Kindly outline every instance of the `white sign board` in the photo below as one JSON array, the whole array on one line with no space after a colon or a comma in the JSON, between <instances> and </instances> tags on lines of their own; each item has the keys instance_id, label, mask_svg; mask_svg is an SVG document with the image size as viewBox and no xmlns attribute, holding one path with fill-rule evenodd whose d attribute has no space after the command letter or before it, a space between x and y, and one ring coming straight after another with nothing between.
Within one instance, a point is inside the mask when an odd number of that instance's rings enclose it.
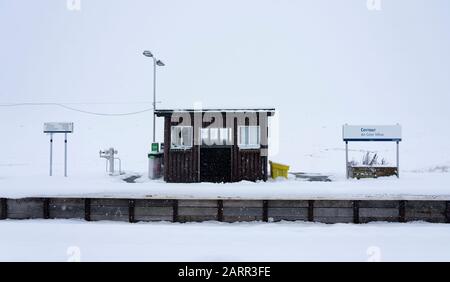
<instances>
[{"instance_id":1,"label":"white sign board","mask_svg":"<svg viewBox=\"0 0 450 282\"><path fill-rule=\"evenodd\" d=\"M49 123L44 123L44 133L72 133L73 131L73 125L75 124L68 122L47 122Z\"/></svg>"},{"instance_id":2,"label":"white sign board","mask_svg":"<svg viewBox=\"0 0 450 282\"><path fill-rule=\"evenodd\" d=\"M346 141L401 141L401 126L397 124L398 125L343 125L343 140Z\"/></svg>"}]
</instances>

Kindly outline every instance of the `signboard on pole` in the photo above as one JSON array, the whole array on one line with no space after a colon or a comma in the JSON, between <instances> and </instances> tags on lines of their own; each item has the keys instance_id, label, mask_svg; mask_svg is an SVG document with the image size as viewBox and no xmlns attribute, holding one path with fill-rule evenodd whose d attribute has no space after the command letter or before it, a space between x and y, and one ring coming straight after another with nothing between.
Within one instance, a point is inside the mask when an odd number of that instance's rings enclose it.
<instances>
[{"instance_id":1,"label":"signboard on pole","mask_svg":"<svg viewBox=\"0 0 450 282\"><path fill-rule=\"evenodd\" d=\"M44 133L72 133L73 131L73 126L74 124L70 122L46 122L48 123L44 123Z\"/></svg>"},{"instance_id":2,"label":"signboard on pole","mask_svg":"<svg viewBox=\"0 0 450 282\"><path fill-rule=\"evenodd\" d=\"M346 141L401 141L402 138L401 133L401 127L398 123L397 125L343 125L343 140Z\"/></svg>"},{"instance_id":3,"label":"signboard on pole","mask_svg":"<svg viewBox=\"0 0 450 282\"><path fill-rule=\"evenodd\" d=\"M67 177L67 134L69 133L73 133L73 129L74 125L72 122L46 122L48 123L44 123L44 133L46 133L50 135L50 170L49 175L52 176L53 170L52 172L53 156L53 135L56 134L60 133L64 133L64 176Z\"/></svg>"}]
</instances>

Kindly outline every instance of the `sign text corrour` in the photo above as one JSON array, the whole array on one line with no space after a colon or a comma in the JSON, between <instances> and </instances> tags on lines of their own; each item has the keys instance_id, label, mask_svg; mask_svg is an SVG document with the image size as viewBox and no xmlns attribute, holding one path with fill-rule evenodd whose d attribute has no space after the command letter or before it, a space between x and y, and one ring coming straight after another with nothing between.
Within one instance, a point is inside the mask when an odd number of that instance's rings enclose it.
<instances>
[{"instance_id":1,"label":"sign text corrour","mask_svg":"<svg viewBox=\"0 0 450 282\"><path fill-rule=\"evenodd\" d=\"M375 126L369 125L343 125L343 140L346 141L401 141L401 125L379 125Z\"/></svg>"}]
</instances>

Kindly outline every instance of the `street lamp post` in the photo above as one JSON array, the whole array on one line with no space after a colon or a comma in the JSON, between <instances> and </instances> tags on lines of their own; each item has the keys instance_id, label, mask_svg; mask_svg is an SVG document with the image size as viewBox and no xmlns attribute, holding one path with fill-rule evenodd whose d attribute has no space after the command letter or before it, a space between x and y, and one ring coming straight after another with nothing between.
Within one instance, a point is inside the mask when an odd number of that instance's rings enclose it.
<instances>
[{"instance_id":1,"label":"street lamp post","mask_svg":"<svg viewBox=\"0 0 450 282\"><path fill-rule=\"evenodd\" d=\"M155 116L156 106L156 70L157 66L165 66L165 64L160 60L155 58L155 57L151 52L146 50L146 51L143 52L143 55L147 57L151 57L153 60L153 143L157 142L156 141L155 135L156 129L156 123L155 119L156 115Z\"/></svg>"}]
</instances>

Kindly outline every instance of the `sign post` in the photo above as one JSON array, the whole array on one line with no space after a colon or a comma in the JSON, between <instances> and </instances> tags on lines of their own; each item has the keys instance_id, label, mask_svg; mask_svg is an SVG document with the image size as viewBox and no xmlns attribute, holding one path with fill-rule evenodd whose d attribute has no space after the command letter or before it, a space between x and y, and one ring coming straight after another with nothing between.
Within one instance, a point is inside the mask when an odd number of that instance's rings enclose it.
<instances>
[{"instance_id":1,"label":"sign post","mask_svg":"<svg viewBox=\"0 0 450 282\"><path fill-rule=\"evenodd\" d=\"M44 133L46 133L50 134L50 166L49 175L52 176L53 154L53 134L58 133L64 133L64 176L67 177L67 134L69 133L73 133L73 123L65 122L47 122L49 123L44 123Z\"/></svg>"},{"instance_id":2,"label":"sign post","mask_svg":"<svg viewBox=\"0 0 450 282\"><path fill-rule=\"evenodd\" d=\"M64 156L65 154L64 170L64 176L67 177L67 133L65 133L65 137L64 141L65 147L65 151Z\"/></svg>"},{"instance_id":3,"label":"sign post","mask_svg":"<svg viewBox=\"0 0 450 282\"><path fill-rule=\"evenodd\" d=\"M348 141L345 141L345 149L346 165L346 177L348 180L349 176L348 161Z\"/></svg>"},{"instance_id":4,"label":"sign post","mask_svg":"<svg viewBox=\"0 0 450 282\"><path fill-rule=\"evenodd\" d=\"M349 125L345 124L343 127L343 140L346 144L345 148L346 160L346 174L347 180L349 177L348 146L348 142L352 141L356 142L366 141L364 142L377 141L392 142L396 142L396 159L397 177L399 177L399 142L402 140L401 127L399 124L395 125Z\"/></svg>"},{"instance_id":5,"label":"sign post","mask_svg":"<svg viewBox=\"0 0 450 282\"><path fill-rule=\"evenodd\" d=\"M52 171L53 155L53 133L50 133L50 176L52 176Z\"/></svg>"},{"instance_id":6,"label":"sign post","mask_svg":"<svg viewBox=\"0 0 450 282\"><path fill-rule=\"evenodd\" d=\"M397 177L399 177L399 141L396 141L396 157L397 163L396 161L397 171Z\"/></svg>"}]
</instances>

